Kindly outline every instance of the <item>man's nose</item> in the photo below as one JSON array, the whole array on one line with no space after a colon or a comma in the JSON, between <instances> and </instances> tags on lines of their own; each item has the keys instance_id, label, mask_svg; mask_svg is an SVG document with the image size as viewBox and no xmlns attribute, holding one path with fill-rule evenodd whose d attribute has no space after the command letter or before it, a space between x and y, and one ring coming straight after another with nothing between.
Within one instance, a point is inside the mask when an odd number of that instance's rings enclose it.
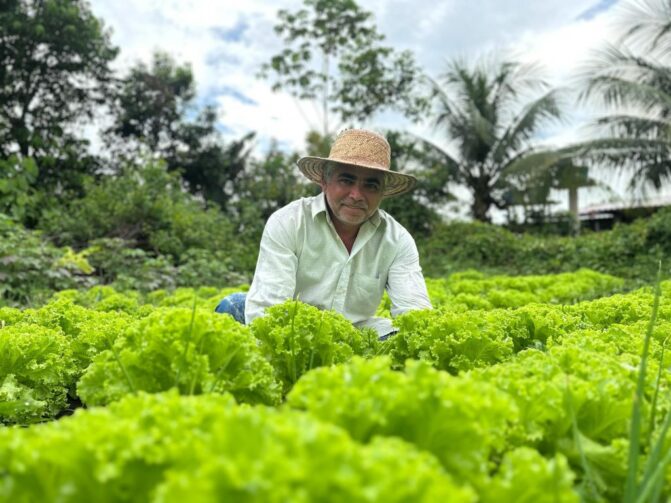
<instances>
[{"instance_id":1,"label":"man's nose","mask_svg":"<svg viewBox=\"0 0 671 503\"><path fill-rule=\"evenodd\" d=\"M349 194L350 198L355 199L361 199L363 198L361 189L357 183L355 183L351 186Z\"/></svg>"}]
</instances>

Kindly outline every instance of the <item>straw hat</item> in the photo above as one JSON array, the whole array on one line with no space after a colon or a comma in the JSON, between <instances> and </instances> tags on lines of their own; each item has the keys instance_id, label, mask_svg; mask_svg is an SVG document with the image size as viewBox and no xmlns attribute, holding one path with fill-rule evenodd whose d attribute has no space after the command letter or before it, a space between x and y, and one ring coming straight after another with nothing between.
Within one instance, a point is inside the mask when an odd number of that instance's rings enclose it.
<instances>
[{"instance_id":1,"label":"straw hat","mask_svg":"<svg viewBox=\"0 0 671 503\"><path fill-rule=\"evenodd\" d=\"M388 142L384 137L371 131L358 129L348 129L339 134L332 145L328 158L307 156L298 160L297 164L302 173L313 182L320 184L322 180L322 174L325 167L330 163L354 167L362 167L383 172L385 176L385 189L382 197L389 197L399 195L408 192L414 188L417 179L413 176L390 170L391 156L391 150Z\"/></svg>"}]
</instances>

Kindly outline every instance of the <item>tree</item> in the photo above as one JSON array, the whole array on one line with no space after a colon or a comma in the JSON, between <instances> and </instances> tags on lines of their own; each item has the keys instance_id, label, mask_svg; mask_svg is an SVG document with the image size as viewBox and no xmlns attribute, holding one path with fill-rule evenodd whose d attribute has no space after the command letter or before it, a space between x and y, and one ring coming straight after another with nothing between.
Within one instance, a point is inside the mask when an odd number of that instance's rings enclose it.
<instances>
[{"instance_id":1,"label":"tree","mask_svg":"<svg viewBox=\"0 0 671 503\"><path fill-rule=\"evenodd\" d=\"M547 120L561 118L556 90L547 90L547 84L540 78L538 66L507 61L491 65L481 60L471 67L460 61L453 61L440 82L429 79L435 126L444 130L456 150L456 156L428 141L424 142L443 156L443 164L450 174L449 179L468 188L472 196L471 214L477 220L488 221L491 205L505 209L506 202L503 196L507 188L507 177L519 172L545 169L556 162L563 154L534 147L533 136ZM526 92L543 93L524 106L520 104Z\"/></svg>"},{"instance_id":2,"label":"tree","mask_svg":"<svg viewBox=\"0 0 671 503\"><path fill-rule=\"evenodd\" d=\"M295 12L280 10L275 31L283 40L285 48L263 65L260 74L264 78L274 76L273 90L284 89L298 99L319 100L321 106L322 136L327 136L334 131L331 116L335 115L342 121L356 120L364 121L383 108L394 108L412 116L422 109L424 102L412 93L420 73L409 50L400 53L380 44L384 39L372 22L372 14L363 10L352 0L304 0L305 7Z\"/></svg>"},{"instance_id":3,"label":"tree","mask_svg":"<svg viewBox=\"0 0 671 503\"><path fill-rule=\"evenodd\" d=\"M0 13L0 157L7 158L13 154L35 158L39 167L38 184L45 184L63 180L68 175L67 170L90 171L88 162L78 162L86 146L86 142L76 138L69 128L82 119L90 119L97 108L106 101L106 92L113 77L109 65L119 51L111 45L109 31L105 29L102 21L93 16L87 3L81 0L6 0Z\"/></svg>"},{"instance_id":4,"label":"tree","mask_svg":"<svg viewBox=\"0 0 671 503\"><path fill-rule=\"evenodd\" d=\"M273 143L261 159L254 159L249 162L241 178L237 194L239 212L250 214L251 210L258 215L258 220L262 225L272 213L298 198L316 194L320 190L318 186L307 181L295 166L299 155L284 153ZM253 208L244 208L249 205Z\"/></svg>"},{"instance_id":5,"label":"tree","mask_svg":"<svg viewBox=\"0 0 671 503\"><path fill-rule=\"evenodd\" d=\"M114 122L108 132L125 140L134 140L147 146L149 150L167 157L175 157L180 144L176 141L183 122L184 117L196 94L194 78L189 65L178 66L167 53L157 52L153 54L151 68L141 62L132 67L125 78L120 81L115 95ZM131 145L129 150L135 150L138 145Z\"/></svg>"},{"instance_id":6,"label":"tree","mask_svg":"<svg viewBox=\"0 0 671 503\"><path fill-rule=\"evenodd\" d=\"M589 175L589 167L584 165L576 165L573 159L563 159L553 167L552 182L552 187L556 189L568 190L568 200L569 212L574 220L574 231L577 235L579 231L580 225L578 209L578 189L599 185L599 183Z\"/></svg>"},{"instance_id":7,"label":"tree","mask_svg":"<svg viewBox=\"0 0 671 503\"><path fill-rule=\"evenodd\" d=\"M586 85L582 97L587 100L592 100L615 112L610 115L604 115L595 122L605 135L595 140L583 143L584 158L595 160L610 168L631 173L631 188L651 186L659 190L671 177L671 3L662 0L650 1L630 2L622 11L621 21L624 26L624 34L618 43L609 45L599 52L587 66L584 79Z\"/></svg>"},{"instance_id":8,"label":"tree","mask_svg":"<svg viewBox=\"0 0 671 503\"><path fill-rule=\"evenodd\" d=\"M225 208L233 192L233 185L243 171L251 150L250 144L255 134L250 134L225 146L216 129L217 113L213 107L207 106L198 113L193 103L196 95L195 81L189 65L178 65L168 54L156 52L150 68L142 62L131 68L127 76L121 80L116 93L113 111L113 124L105 133L107 143L121 158L137 156L138 150L148 149L152 154L165 160L169 171L179 170L189 190ZM190 121L186 119L194 114L196 119Z\"/></svg>"},{"instance_id":9,"label":"tree","mask_svg":"<svg viewBox=\"0 0 671 503\"><path fill-rule=\"evenodd\" d=\"M508 187L504 195L509 211L516 206L523 206L525 224L537 221L541 215L544 221L554 219L549 210L551 206L557 202L549 199L551 189L568 190L568 214L570 218L570 233L579 234L580 226L578 207L578 189L595 186L608 187L589 176L589 166L576 164L576 159L572 158L574 152L567 147L565 156L560 156L555 163L531 171L524 169L517 173L510 173L507 177L507 183ZM509 223L516 219L513 212L509 212L508 219Z\"/></svg>"}]
</instances>

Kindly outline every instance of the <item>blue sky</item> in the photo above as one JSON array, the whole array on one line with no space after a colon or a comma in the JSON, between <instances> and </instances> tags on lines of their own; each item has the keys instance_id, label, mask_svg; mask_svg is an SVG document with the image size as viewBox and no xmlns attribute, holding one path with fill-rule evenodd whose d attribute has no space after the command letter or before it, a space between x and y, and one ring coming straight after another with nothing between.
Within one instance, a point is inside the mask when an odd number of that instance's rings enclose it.
<instances>
[{"instance_id":1,"label":"blue sky","mask_svg":"<svg viewBox=\"0 0 671 503\"><path fill-rule=\"evenodd\" d=\"M257 149L264 150L273 139L290 149L303 150L306 131L320 123L318 110L314 103L299 102L287 94L272 92L269 82L257 78L259 67L282 47L273 30L279 8L295 10L303 5L298 0L222 0L215 2L203 0L91 0L92 11L112 29L112 41L122 49L116 65L120 72L138 60L149 61L154 50L162 50L172 54L178 62L191 64L198 88L198 103L214 105L219 112L220 129L227 138L239 138L249 131L257 131ZM411 49L422 68L430 75L438 77L452 58L459 57L469 60L485 54L504 51L524 61L540 63L545 69L547 78L553 85L566 86L593 51L614 38L613 16L621 5L617 0L455 0L360 0L359 5L374 14L378 30L386 36L386 43L399 50ZM549 127L541 133L542 141L556 146L574 142L585 134L583 128L593 115L590 109L572 107L573 112L565 123ZM394 114L381 113L365 124L351 124L376 129L397 128L423 135L448 148L443 137L427 123L413 124Z\"/></svg>"}]
</instances>

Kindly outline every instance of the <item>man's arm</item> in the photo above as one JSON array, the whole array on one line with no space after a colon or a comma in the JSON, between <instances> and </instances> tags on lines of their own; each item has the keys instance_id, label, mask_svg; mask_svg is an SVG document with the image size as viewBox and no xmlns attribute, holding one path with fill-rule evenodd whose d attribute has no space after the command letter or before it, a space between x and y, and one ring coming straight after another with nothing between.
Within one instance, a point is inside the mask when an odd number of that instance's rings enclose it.
<instances>
[{"instance_id":1,"label":"man's arm","mask_svg":"<svg viewBox=\"0 0 671 503\"><path fill-rule=\"evenodd\" d=\"M255 272L250 289L247 295L245 309L245 318L247 325L254 319L264 314L265 308L278 304L294 297L296 284L297 259L296 232L289 233L285 222L281 221L282 216L275 213L269 219L264 229L260 245L260 249Z\"/></svg>"},{"instance_id":2,"label":"man's arm","mask_svg":"<svg viewBox=\"0 0 671 503\"><path fill-rule=\"evenodd\" d=\"M398 252L390 268L386 288L391 301L391 315L394 317L410 310L431 309L432 307L428 294L426 285L419 262L419 256L415 242L408 233L404 233L402 238L399 242Z\"/></svg>"}]
</instances>

